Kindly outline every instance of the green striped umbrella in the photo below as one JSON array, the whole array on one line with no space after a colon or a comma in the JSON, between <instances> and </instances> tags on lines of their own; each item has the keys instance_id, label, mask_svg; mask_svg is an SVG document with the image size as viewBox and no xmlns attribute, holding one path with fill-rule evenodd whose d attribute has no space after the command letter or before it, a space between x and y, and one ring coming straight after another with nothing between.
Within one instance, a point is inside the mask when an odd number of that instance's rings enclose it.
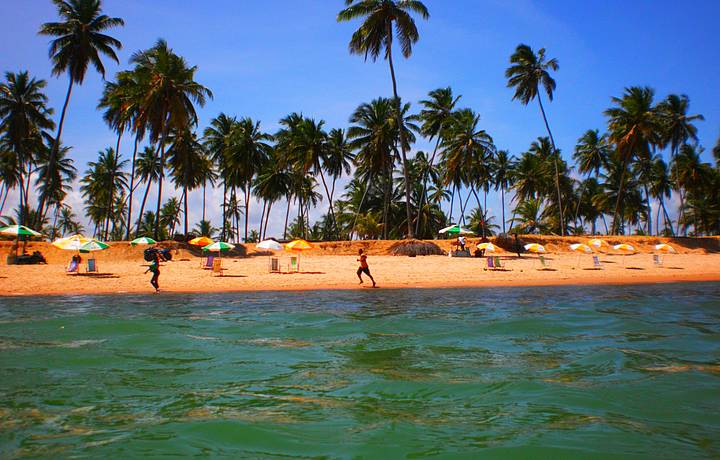
<instances>
[{"instance_id":1,"label":"green striped umbrella","mask_svg":"<svg viewBox=\"0 0 720 460\"><path fill-rule=\"evenodd\" d=\"M111 246L103 242L94 239L84 244L79 248L80 252L85 253L103 250L107 249Z\"/></svg>"},{"instance_id":2,"label":"green striped umbrella","mask_svg":"<svg viewBox=\"0 0 720 460\"><path fill-rule=\"evenodd\" d=\"M0 234L19 236L23 235L28 236L41 236L41 233L35 231L25 226L19 225L13 225L1 228L0 229Z\"/></svg>"},{"instance_id":3,"label":"green striped umbrella","mask_svg":"<svg viewBox=\"0 0 720 460\"><path fill-rule=\"evenodd\" d=\"M41 233L35 231L27 227L20 225L13 225L0 228L0 234L9 235L14 235L19 243L20 236L42 236ZM17 246L20 244L15 244L15 255L17 258ZM25 250L25 246L23 246L23 254Z\"/></svg>"},{"instance_id":4,"label":"green striped umbrella","mask_svg":"<svg viewBox=\"0 0 720 460\"><path fill-rule=\"evenodd\" d=\"M223 242L216 242L205 246L201 249L204 251L219 252L223 252L231 250L235 248L235 246L229 243Z\"/></svg>"},{"instance_id":5,"label":"green striped umbrella","mask_svg":"<svg viewBox=\"0 0 720 460\"><path fill-rule=\"evenodd\" d=\"M141 237L133 240L129 243L133 246L140 245L153 245L158 243L153 239L149 237Z\"/></svg>"}]
</instances>

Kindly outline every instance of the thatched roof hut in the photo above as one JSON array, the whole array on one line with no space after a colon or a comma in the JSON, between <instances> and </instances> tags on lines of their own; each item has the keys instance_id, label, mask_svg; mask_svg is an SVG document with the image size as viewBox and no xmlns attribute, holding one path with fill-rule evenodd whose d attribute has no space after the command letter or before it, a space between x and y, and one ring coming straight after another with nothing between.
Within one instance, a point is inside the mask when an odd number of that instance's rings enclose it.
<instances>
[{"instance_id":1,"label":"thatched roof hut","mask_svg":"<svg viewBox=\"0 0 720 460\"><path fill-rule=\"evenodd\" d=\"M439 246L434 243L413 239L407 240L399 241L390 246L389 251L390 255L405 256L410 256L412 257L420 255L444 255L445 253Z\"/></svg>"}]
</instances>

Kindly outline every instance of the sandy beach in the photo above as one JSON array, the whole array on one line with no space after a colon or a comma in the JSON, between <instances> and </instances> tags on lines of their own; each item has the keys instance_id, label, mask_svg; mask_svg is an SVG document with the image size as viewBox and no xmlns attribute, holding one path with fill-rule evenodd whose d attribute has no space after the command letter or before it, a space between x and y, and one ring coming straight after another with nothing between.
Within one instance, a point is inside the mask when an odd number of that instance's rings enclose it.
<instances>
[{"instance_id":1,"label":"sandy beach","mask_svg":"<svg viewBox=\"0 0 720 460\"><path fill-rule=\"evenodd\" d=\"M387 255L392 241L329 242L317 244L314 250L300 255L300 272L289 273L289 254L257 252L252 244L243 245L245 256L228 256L223 258L223 277L216 276L200 267L201 261L199 252L171 242L166 244L175 248L173 260L163 264L160 282L162 292L213 292L259 290L305 290L370 288L370 282L360 286L355 274L357 249L362 247L367 252L371 270L381 288L414 288L469 287L592 284L620 284L707 281L720 281L720 238L681 239L631 237L607 238L610 244L620 241L631 242L640 253L626 256L610 252L598 254L603 269L594 269L591 255L571 253L567 245L583 239L567 237L523 237L524 242L540 242L546 246L548 267L543 269L536 255L525 253L522 257L500 250L494 254L500 256L504 266L502 270L488 270L485 258L452 258L445 256L424 256L412 257ZM41 251L48 260L48 265L0 265L0 295L53 295L135 293L152 292L141 247L130 247L127 243L117 242L108 250L94 253L99 269L99 273L75 275L65 273L65 266L73 253L56 249L46 243L29 243L26 251ZM679 254L665 255L661 267L653 263L652 246L660 241L671 242ZM269 273L269 260L271 256L280 258L282 273ZM449 249L450 241L434 241L444 250ZM10 249L10 242L2 242L0 247L5 255Z\"/></svg>"}]
</instances>

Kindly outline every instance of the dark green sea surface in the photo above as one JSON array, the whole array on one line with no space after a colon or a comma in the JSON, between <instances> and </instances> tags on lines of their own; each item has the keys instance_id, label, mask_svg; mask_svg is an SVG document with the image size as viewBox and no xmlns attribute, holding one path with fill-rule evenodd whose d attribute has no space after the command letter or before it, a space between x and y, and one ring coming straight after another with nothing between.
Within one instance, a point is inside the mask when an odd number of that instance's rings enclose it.
<instances>
[{"instance_id":1,"label":"dark green sea surface","mask_svg":"<svg viewBox=\"0 0 720 460\"><path fill-rule=\"evenodd\" d=\"M45 298L0 298L0 458L108 458L208 457L276 459L317 458L361 459L480 458L720 458L720 283L633 286L504 288L435 290L375 290L312 292L268 292L201 295L85 296Z\"/></svg>"}]
</instances>

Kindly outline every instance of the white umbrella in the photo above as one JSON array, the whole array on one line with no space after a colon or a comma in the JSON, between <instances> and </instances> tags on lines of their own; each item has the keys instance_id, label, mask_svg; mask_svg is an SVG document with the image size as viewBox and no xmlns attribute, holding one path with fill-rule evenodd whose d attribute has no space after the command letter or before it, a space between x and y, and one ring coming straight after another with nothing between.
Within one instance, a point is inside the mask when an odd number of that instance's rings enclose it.
<instances>
[{"instance_id":1,"label":"white umbrella","mask_svg":"<svg viewBox=\"0 0 720 460\"><path fill-rule=\"evenodd\" d=\"M275 250L278 251L283 250L283 246L281 244L274 240L269 239L261 242L256 245L256 248L261 249L271 250Z\"/></svg>"}]
</instances>

